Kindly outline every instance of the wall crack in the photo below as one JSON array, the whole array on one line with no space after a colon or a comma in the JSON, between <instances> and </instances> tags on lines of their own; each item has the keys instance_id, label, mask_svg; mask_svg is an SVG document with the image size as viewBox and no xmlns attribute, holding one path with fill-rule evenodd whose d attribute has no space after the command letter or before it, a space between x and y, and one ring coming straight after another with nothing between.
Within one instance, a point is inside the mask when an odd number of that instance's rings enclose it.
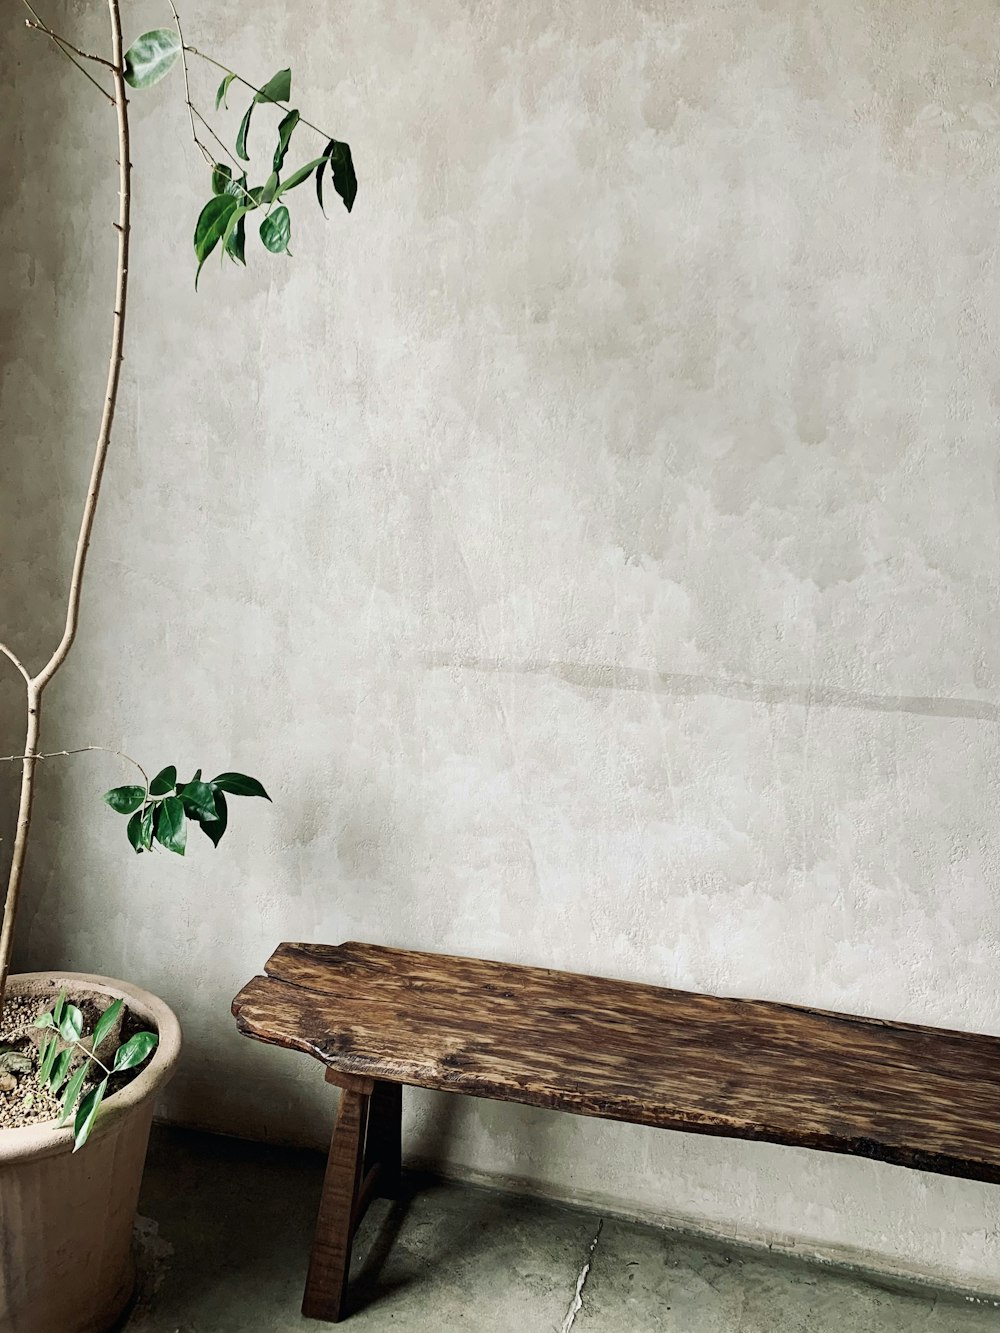
<instances>
[{"instance_id":1,"label":"wall crack","mask_svg":"<svg viewBox=\"0 0 1000 1333\"><path fill-rule=\"evenodd\" d=\"M598 1220L597 1230L590 1244L585 1261L577 1278L576 1287L560 1329L560 1333L571 1333L575 1321L583 1305L583 1291L593 1262L593 1258L602 1232L603 1218Z\"/></svg>"}]
</instances>

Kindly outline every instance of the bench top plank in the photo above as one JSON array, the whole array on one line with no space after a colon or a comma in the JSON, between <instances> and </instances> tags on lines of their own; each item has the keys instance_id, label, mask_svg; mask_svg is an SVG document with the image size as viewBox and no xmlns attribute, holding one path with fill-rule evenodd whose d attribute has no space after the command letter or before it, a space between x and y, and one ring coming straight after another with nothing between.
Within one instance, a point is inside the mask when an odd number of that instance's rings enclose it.
<instances>
[{"instance_id":1,"label":"bench top plank","mask_svg":"<svg viewBox=\"0 0 1000 1333\"><path fill-rule=\"evenodd\" d=\"M338 946L284 943L232 1003L240 1031L261 1041L304 1051L338 1072L679 1130L762 1140L845 1153L930 1171L1000 1183L1000 1038L889 1022L769 1002L723 998L589 976L349 942Z\"/></svg>"}]
</instances>

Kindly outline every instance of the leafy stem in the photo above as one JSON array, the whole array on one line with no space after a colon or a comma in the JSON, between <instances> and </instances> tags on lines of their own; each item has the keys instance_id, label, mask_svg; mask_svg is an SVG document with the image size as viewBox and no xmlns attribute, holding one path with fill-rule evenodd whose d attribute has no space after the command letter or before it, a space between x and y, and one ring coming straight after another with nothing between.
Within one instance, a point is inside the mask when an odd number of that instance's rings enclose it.
<instances>
[{"instance_id":1,"label":"leafy stem","mask_svg":"<svg viewBox=\"0 0 1000 1333\"><path fill-rule=\"evenodd\" d=\"M52 1033L40 1042L40 1059L37 1075L39 1083L60 1099L61 1110L60 1125L76 1110L73 1129L74 1152L83 1146L91 1132L95 1119L112 1077L137 1067L147 1060L158 1044L158 1034L142 1030L117 1046L112 1067L108 1067L96 1052L107 1039L119 1039L124 1003L123 997L114 1000L98 1018L87 1046L82 1041L84 1021L83 1011L76 1005L68 1002L63 989L51 1011L40 1014L35 1021L35 1027ZM82 1091L93 1061L104 1073L104 1079L87 1093ZM73 1073L74 1056L78 1054L82 1057Z\"/></svg>"},{"instance_id":2,"label":"leafy stem","mask_svg":"<svg viewBox=\"0 0 1000 1333\"><path fill-rule=\"evenodd\" d=\"M196 55L260 96L263 100L279 107L286 112L290 110L286 103L272 98L261 89L236 72L194 46L184 45L184 51ZM309 127L326 139L333 138L329 134L304 118L300 116L300 123Z\"/></svg>"},{"instance_id":3,"label":"leafy stem","mask_svg":"<svg viewBox=\"0 0 1000 1333\"><path fill-rule=\"evenodd\" d=\"M77 1050L84 1056L86 1061L93 1061L110 1077L114 1071L107 1066L102 1061L93 1050L87 1048L79 1038L71 1038L70 1045Z\"/></svg>"},{"instance_id":4,"label":"leafy stem","mask_svg":"<svg viewBox=\"0 0 1000 1333\"><path fill-rule=\"evenodd\" d=\"M197 109L192 101L188 63L186 57L186 52L190 49L185 44L180 16L173 0L168 0L173 17L179 40L186 104L193 141L210 167L215 168L216 160L211 152L199 137L195 123L195 116L202 123L230 159L239 167L239 162L222 141L205 118ZM234 178L235 185L252 205L254 200L244 186Z\"/></svg>"}]
</instances>

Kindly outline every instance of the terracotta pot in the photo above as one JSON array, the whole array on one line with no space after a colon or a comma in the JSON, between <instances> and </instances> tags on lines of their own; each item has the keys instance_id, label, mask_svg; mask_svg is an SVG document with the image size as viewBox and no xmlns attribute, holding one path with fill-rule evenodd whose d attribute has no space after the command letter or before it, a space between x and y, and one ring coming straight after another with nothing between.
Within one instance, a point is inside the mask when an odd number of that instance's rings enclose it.
<instances>
[{"instance_id":1,"label":"terracotta pot","mask_svg":"<svg viewBox=\"0 0 1000 1333\"><path fill-rule=\"evenodd\" d=\"M77 1002L91 996L102 1005L122 995L133 1014L160 1037L153 1057L132 1082L104 1102L88 1142L74 1155L71 1124L58 1130L54 1121L31 1127L0 1130L0 1333L103 1333L115 1323L129 1301L134 1283L132 1232L155 1099L174 1071L181 1048L180 1025L164 1002L139 988L107 978L67 972L22 974L8 979L9 996L37 995L40 1007L51 1007L62 988Z\"/></svg>"}]
</instances>

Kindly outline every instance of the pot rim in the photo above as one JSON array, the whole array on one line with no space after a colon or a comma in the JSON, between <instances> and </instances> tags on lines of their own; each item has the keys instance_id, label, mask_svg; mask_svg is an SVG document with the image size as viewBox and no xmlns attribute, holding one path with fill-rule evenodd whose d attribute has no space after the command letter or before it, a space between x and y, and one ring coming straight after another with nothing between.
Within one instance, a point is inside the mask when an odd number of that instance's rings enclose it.
<instances>
[{"instance_id":1,"label":"pot rim","mask_svg":"<svg viewBox=\"0 0 1000 1333\"><path fill-rule=\"evenodd\" d=\"M50 991L53 1003L61 989L89 991L108 995L111 999L124 998L129 1008L140 1018L155 1025L159 1039L152 1059L131 1082L104 1101L90 1137L92 1141L118 1130L124 1117L140 1104L152 1099L172 1075L179 1057L182 1043L180 1024L171 1009L158 997L133 984L99 975L61 970L13 974L8 979L7 994L12 995L37 994L43 1003ZM0 1129L0 1164L43 1157L73 1150L73 1123L57 1128L57 1120L51 1119L33 1125Z\"/></svg>"}]
</instances>

